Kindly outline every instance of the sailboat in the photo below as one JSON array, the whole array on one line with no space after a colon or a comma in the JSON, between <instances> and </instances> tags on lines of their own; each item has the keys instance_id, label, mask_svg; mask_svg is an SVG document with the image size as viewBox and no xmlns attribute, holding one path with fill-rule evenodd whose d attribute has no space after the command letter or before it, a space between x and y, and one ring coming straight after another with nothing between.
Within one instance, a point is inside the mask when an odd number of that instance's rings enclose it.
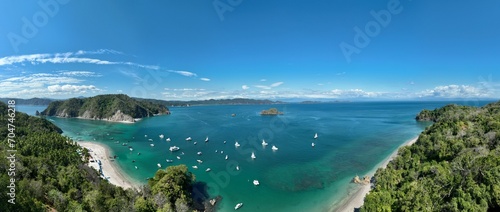
<instances>
[{"instance_id":1,"label":"sailboat","mask_svg":"<svg viewBox=\"0 0 500 212\"><path fill-rule=\"evenodd\" d=\"M253 151L251 157L253 159L257 158L256 157L254 153Z\"/></svg>"},{"instance_id":2,"label":"sailboat","mask_svg":"<svg viewBox=\"0 0 500 212\"><path fill-rule=\"evenodd\" d=\"M262 141L262 145L265 146L269 145L267 144L269 143L265 142L264 138Z\"/></svg>"},{"instance_id":3,"label":"sailboat","mask_svg":"<svg viewBox=\"0 0 500 212\"><path fill-rule=\"evenodd\" d=\"M273 145L272 148L273 151L277 151L279 149L277 147Z\"/></svg>"},{"instance_id":4,"label":"sailboat","mask_svg":"<svg viewBox=\"0 0 500 212\"><path fill-rule=\"evenodd\" d=\"M316 133L315 132L314 139L317 139L318 138L318 134Z\"/></svg>"}]
</instances>

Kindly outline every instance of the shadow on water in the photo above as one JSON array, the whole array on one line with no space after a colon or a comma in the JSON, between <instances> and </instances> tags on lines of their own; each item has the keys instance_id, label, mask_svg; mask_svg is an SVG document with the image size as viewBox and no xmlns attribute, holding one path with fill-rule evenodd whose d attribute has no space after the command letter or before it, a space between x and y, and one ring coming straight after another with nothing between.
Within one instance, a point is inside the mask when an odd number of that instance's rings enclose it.
<instances>
[{"instance_id":1,"label":"shadow on water","mask_svg":"<svg viewBox=\"0 0 500 212\"><path fill-rule=\"evenodd\" d=\"M210 197L208 193L208 188L207 183L198 181L193 184L192 193L193 205L196 210L209 212L216 211L217 204L212 205L210 202ZM219 196L218 196L214 198L217 203L221 201L223 197Z\"/></svg>"}]
</instances>

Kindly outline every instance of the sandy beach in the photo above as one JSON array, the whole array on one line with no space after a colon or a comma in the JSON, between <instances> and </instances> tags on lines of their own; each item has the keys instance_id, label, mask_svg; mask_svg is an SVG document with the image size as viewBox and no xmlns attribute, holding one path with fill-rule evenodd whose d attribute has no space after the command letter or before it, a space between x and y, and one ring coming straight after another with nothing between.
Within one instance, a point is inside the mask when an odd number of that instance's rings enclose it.
<instances>
[{"instance_id":1,"label":"sandy beach","mask_svg":"<svg viewBox=\"0 0 500 212\"><path fill-rule=\"evenodd\" d=\"M110 183L121 187L125 189L133 188L139 191L140 185L133 183L129 180L122 174L120 169L114 161L111 161L109 157L110 155L107 147L101 144L93 142L89 142L85 141L86 142L78 142L78 146L79 145L85 148L89 149L90 155L96 160L100 160L103 173ZM97 162L92 163L88 164L96 169L98 166Z\"/></svg>"},{"instance_id":2,"label":"sandy beach","mask_svg":"<svg viewBox=\"0 0 500 212\"><path fill-rule=\"evenodd\" d=\"M354 192L341 201L340 203L333 206L331 211L346 212L353 212L357 208L361 207L363 204L365 196L369 193L371 185L367 184L368 185L359 185L359 188ZM409 146L415 143L419 139L416 137L410 140L409 140L396 149L393 153L378 165L376 169L366 175L373 176L378 168L385 168L391 160L392 160L397 156L399 148L405 146Z\"/></svg>"}]
</instances>

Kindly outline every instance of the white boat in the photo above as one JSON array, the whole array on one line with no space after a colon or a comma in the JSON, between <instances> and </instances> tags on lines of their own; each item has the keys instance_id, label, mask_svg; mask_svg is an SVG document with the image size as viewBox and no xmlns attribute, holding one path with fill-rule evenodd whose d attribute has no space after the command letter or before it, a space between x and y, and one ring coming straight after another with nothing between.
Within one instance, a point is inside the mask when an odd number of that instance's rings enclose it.
<instances>
[{"instance_id":1,"label":"white boat","mask_svg":"<svg viewBox=\"0 0 500 212\"><path fill-rule=\"evenodd\" d=\"M318 134L316 133L315 132L314 139L317 139L318 138Z\"/></svg>"},{"instance_id":2,"label":"white boat","mask_svg":"<svg viewBox=\"0 0 500 212\"><path fill-rule=\"evenodd\" d=\"M314 141L311 145L312 145L313 148L315 145Z\"/></svg>"},{"instance_id":3,"label":"white boat","mask_svg":"<svg viewBox=\"0 0 500 212\"><path fill-rule=\"evenodd\" d=\"M273 151L277 151L279 149L277 147L273 145L272 148Z\"/></svg>"},{"instance_id":4,"label":"white boat","mask_svg":"<svg viewBox=\"0 0 500 212\"><path fill-rule=\"evenodd\" d=\"M222 154L225 152L222 150L219 152Z\"/></svg>"},{"instance_id":5,"label":"white boat","mask_svg":"<svg viewBox=\"0 0 500 212\"><path fill-rule=\"evenodd\" d=\"M192 139L191 137L188 137L184 140L189 141L193 140Z\"/></svg>"},{"instance_id":6,"label":"white boat","mask_svg":"<svg viewBox=\"0 0 500 212\"><path fill-rule=\"evenodd\" d=\"M184 155L184 152L181 152L181 155Z\"/></svg>"},{"instance_id":7,"label":"white boat","mask_svg":"<svg viewBox=\"0 0 500 212\"><path fill-rule=\"evenodd\" d=\"M180 160L182 158L180 156L176 156L176 158Z\"/></svg>"},{"instance_id":8,"label":"white boat","mask_svg":"<svg viewBox=\"0 0 500 212\"><path fill-rule=\"evenodd\" d=\"M178 151L180 148L176 146L171 146L169 149L171 152Z\"/></svg>"},{"instance_id":9,"label":"white boat","mask_svg":"<svg viewBox=\"0 0 500 212\"><path fill-rule=\"evenodd\" d=\"M163 136L165 135L161 134L159 135L160 139L163 139L165 137Z\"/></svg>"},{"instance_id":10,"label":"white boat","mask_svg":"<svg viewBox=\"0 0 500 212\"><path fill-rule=\"evenodd\" d=\"M226 144L226 141L222 142L225 144Z\"/></svg>"},{"instance_id":11,"label":"white boat","mask_svg":"<svg viewBox=\"0 0 500 212\"><path fill-rule=\"evenodd\" d=\"M202 155L202 152L197 152L197 155Z\"/></svg>"},{"instance_id":12,"label":"white boat","mask_svg":"<svg viewBox=\"0 0 500 212\"><path fill-rule=\"evenodd\" d=\"M154 140L152 139L148 139L148 141L152 142Z\"/></svg>"},{"instance_id":13,"label":"white boat","mask_svg":"<svg viewBox=\"0 0 500 212\"><path fill-rule=\"evenodd\" d=\"M262 145L265 146L269 145L267 144L269 143L265 142L264 138L262 141Z\"/></svg>"},{"instance_id":14,"label":"white boat","mask_svg":"<svg viewBox=\"0 0 500 212\"><path fill-rule=\"evenodd\" d=\"M147 133L146 135L145 133L144 137L148 137ZM108 133L108 135L109 135L109 134Z\"/></svg>"},{"instance_id":15,"label":"white boat","mask_svg":"<svg viewBox=\"0 0 500 212\"><path fill-rule=\"evenodd\" d=\"M236 166L236 170L240 171L238 170L240 170L239 166Z\"/></svg>"},{"instance_id":16,"label":"white boat","mask_svg":"<svg viewBox=\"0 0 500 212\"><path fill-rule=\"evenodd\" d=\"M208 168L207 167L206 172L210 172L211 170L212 169Z\"/></svg>"},{"instance_id":17,"label":"white boat","mask_svg":"<svg viewBox=\"0 0 500 212\"><path fill-rule=\"evenodd\" d=\"M257 186L260 184L258 180L254 180L253 183L256 187Z\"/></svg>"},{"instance_id":18,"label":"white boat","mask_svg":"<svg viewBox=\"0 0 500 212\"><path fill-rule=\"evenodd\" d=\"M196 142L192 143L195 145L198 143Z\"/></svg>"},{"instance_id":19,"label":"white boat","mask_svg":"<svg viewBox=\"0 0 500 212\"><path fill-rule=\"evenodd\" d=\"M152 147L156 146L154 144L150 144L151 148Z\"/></svg>"},{"instance_id":20,"label":"white boat","mask_svg":"<svg viewBox=\"0 0 500 212\"><path fill-rule=\"evenodd\" d=\"M242 207L243 205L243 203L239 203L235 206L235 210L236 210Z\"/></svg>"},{"instance_id":21,"label":"white boat","mask_svg":"<svg viewBox=\"0 0 500 212\"><path fill-rule=\"evenodd\" d=\"M197 162L199 163L203 163L203 161L198 159Z\"/></svg>"},{"instance_id":22,"label":"white boat","mask_svg":"<svg viewBox=\"0 0 500 212\"><path fill-rule=\"evenodd\" d=\"M253 151L251 157L253 159L257 158L256 157L254 153Z\"/></svg>"},{"instance_id":23,"label":"white boat","mask_svg":"<svg viewBox=\"0 0 500 212\"><path fill-rule=\"evenodd\" d=\"M236 140L235 145L235 147L239 147L240 145Z\"/></svg>"},{"instance_id":24,"label":"white boat","mask_svg":"<svg viewBox=\"0 0 500 212\"><path fill-rule=\"evenodd\" d=\"M217 151L219 150L215 150L215 153L219 152Z\"/></svg>"},{"instance_id":25,"label":"white boat","mask_svg":"<svg viewBox=\"0 0 500 212\"><path fill-rule=\"evenodd\" d=\"M195 165L196 166L192 166L192 168L197 169L199 168Z\"/></svg>"},{"instance_id":26,"label":"white boat","mask_svg":"<svg viewBox=\"0 0 500 212\"><path fill-rule=\"evenodd\" d=\"M161 168L161 164L159 163L156 165L160 168Z\"/></svg>"},{"instance_id":27,"label":"white boat","mask_svg":"<svg viewBox=\"0 0 500 212\"><path fill-rule=\"evenodd\" d=\"M205 140L205 142L208 142L209 140L208 135Z\"/></svg>"},{"instance_id":28,"label":"white boat","mask_svg":"<svg viewBox=\"0 0 500 212\"><path fill-rule=\"evenodd\" d=\"M169 142L172 140L169 138L167 138L166 141Z\"/></svg>"},{"instance_id":29,"label":"white boat","mask_svg":"<svg viewBox=\"0 0 500 212\"><path fill-rule=\"evenodd\" d=\"M138 169L137 165L136 167L135 165L135 169Z\"/></svg>"},{"instance_id":30,"label":"white boat","mask_svg":"<svg viewBox=\"0 0 500 212\"><path fill-rule=\"evenodd\" d=\"M167 164L168 163L172 163L173 161L174 160L166 159Z\"/></svg>"},{"instance_id":31,"label":"white boat","mask_svg":"<svg viewBox=\"0 0 500 212\"><path fill-rule=\"evenodd\" d=\"M133 151L133 148L129 148L130 151Z\"/></svg>"},{"instance_id":32,"label":"white boat","mask_svg":"<svg viewBox=\"0 0 500 212\"><path fill-rule=\"evenodd\" d=\"M225 160L228 160L228 155L226 155L225 158Z\"/></svg>"}]
</instances>

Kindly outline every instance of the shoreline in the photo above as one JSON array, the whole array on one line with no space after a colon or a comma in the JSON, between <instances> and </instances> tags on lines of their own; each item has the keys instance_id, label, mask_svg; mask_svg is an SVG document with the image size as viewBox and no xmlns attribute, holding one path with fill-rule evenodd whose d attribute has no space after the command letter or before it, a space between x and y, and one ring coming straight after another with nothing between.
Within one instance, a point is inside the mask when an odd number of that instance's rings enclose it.
<instances>
[{"instance_id":1,"label":"shoreline","mask_svg":"<svg viewBox=\"0 0 500 212\"><path fill-rule=\"evenodd\" d=\"M339 202L331 206L330 207L329 211L352 212L359 208L363 205L365 196L370 192L371 188L371 183L364 185L358 184L358 188L354 189L344 198ZM379 168L386 168L389 162L393 160L398 154L399 148L406 146L410 146L418 140L419 136L411 139L407 141L401 145L389 156L377 165L375 166L376 167L365 175L369 176L373 176Z\"/></svg>"},{"instance_id":2,"label":"shoreline","mask_svg":"<svg viewBox=\"0 0 500 212\"><path fill-rule=\"evenodd\" d=\"M114 161L110 161L110 156L108 147L102 144L96 142L84 141L78 141L77 144L82 147L89 149L89 153L93 159L101 161L101 166L103 174L107 179L109 183L123 188L124 189L132 188L139 191L141 186L139 183L134 182L123 174L123 172ZM92 163L88 162L87 166L90 166L94 168L98 167L97 162Z\"/></svg>"}]
</instances>

